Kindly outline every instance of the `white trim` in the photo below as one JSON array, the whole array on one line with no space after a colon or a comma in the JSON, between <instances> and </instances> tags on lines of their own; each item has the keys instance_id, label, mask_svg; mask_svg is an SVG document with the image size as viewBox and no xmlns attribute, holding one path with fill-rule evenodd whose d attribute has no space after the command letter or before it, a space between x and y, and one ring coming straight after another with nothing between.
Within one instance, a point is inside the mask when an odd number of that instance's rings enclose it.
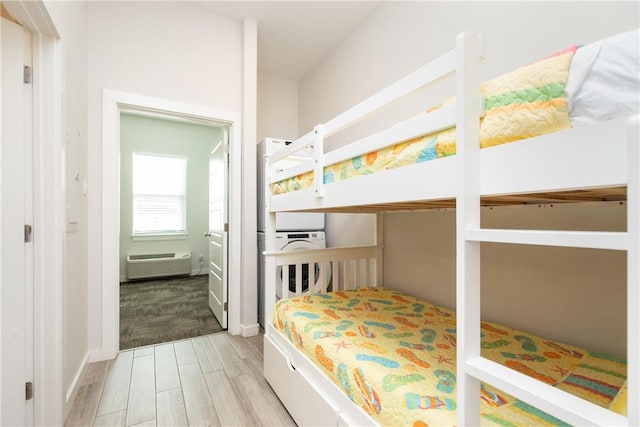
<instances>
[{"instance_id":1,"label":"white trim","mask_svg":"<svg viewBox=\"0 0 640 427\"><path fill-rule=\"evenodd\" d=\"M76 397L80 386L80 381L83 377L87 369L90 362L90 352L87 352L84 357L79 368L74 377L66 392L65 396L65 400L66 404L65 406L66 410L64 416L65 420L72 406L72 404Z\"/></svg>"},{"instance_id":2,"label":"white trim","mask_svg":"<svg viewBox=\"0 0 640 427\"><path fill-rule=\"evenodd\" d=\"M237 320L236 325L243 324L256 325L258 320L257 315L258 298L257 291L257 254L256 235L257 213L256 148L257 138L257 22L252 19L245 19L243 23L243 55L242 106L243 127L242 144L242 161L241 168L237 169L242 171L241 176L235 177L232 172L230 178L236 182L242 182L241 194L235 195L230 192L230 199L237 197L241 198L242 208L242 244L241 251L229 253L229 263L238 263L238 268L243 265L240 286L242 290L242 313L236 313L230 310L230 316L241 315ZM230 323L229 332L234 335L240 333L240 328L236 329L232 328ZM231 211L228 218L234 218ZM232 244L228 246L233 250Z\"/></svg>"},{"instance_id":3,"label":"white trim","mask_svg":"<svg viewBox=\"0 0 640 427\"><path fill-rule=\"evenodd\" d=\"M241 336L246 337L251 337L259 334L260 332L260 325L261 324L258 323L251 325L241 325Z\"/></svg>"},{"instance_id":4,"label":"white trim","mask_svg":"<svg viewBox=\"0 0 640 427\"><path fill-rule=\"evenodd\" d=\"M32 32L33 78L33 208L34 213L33 224L35 234L40 230L46 230L48 238L42 239L34 238L33 293L34 303L33 336L33 377L35 393L33 421L37 425L61 425L63 420L62 413L62 369L63 359L62 336L62 264L64 225L64 210L62 192L61 124L62 112L60 100L62 96L61 63L60 47L57 40L58 34L43 1L24 1L4 2L3 5L18 22Z\"/></svg>"},{"instance_id":5,"label":"white trim","mask_svg":"<svg viewBox=\"0 0 640 427\"><path fill-rule=\"evenodd\" d=\"M101 348L91 351L91 360L95 361L115 358L119 348L119 213L120 206L119 199L120 186L119 181L120 111L149 111L154 113L214 123L230 127L230 169L231 179L229 185L229 218L239 218L241 213L240 196L240 130L241 122L239 113L118 91L103 89L102 154L102 279L102 317L101 321L102 331ZM240 261L241 227L230 227L229 238L230 253L229 260L229 305L230 309L229 332L238 331L241 306L240 287L232 285L238 281L241 274Z\"/></svg>"},{"instance_id":6,"label":"white trim","mask_svg":"<svg viewBox=\"0 0 640 427\"><path fill-rule=\"evenodd\" d=\"M63 421L63 257L65 226L65 210L63 192L64 186L62 148L62 59L58 33L42 1L3 2L8 9L19 4L25 13L24 25L32 30L33 66L33 108L34 202L34 231L37 237L39 229L43 238L34 238L34 384L35 388L34 413L34 425L61 425Z\"/></svg>"},{"instance_id":7,"label":"white trim","mask_svg":"<svg viewBox=\"0 0 640 427\"><path fill-rule=\"evenodd\" d=\"M228 233L228 292L229 307L228 318L228 332L233 335L238 335L240 328L243 299L241 282L243 261L242 256L242 223L240 227L230 226ZM229 187L228 191L229 199L227 220L241 218L242 212L242 148L242 131L239 113L234 124L230 129L228 137L229 145Z\"/></svg>"},{"instance_id":8,"label":"white trim","mask_svg":"<svg viewBox=\"0 0 640 427\"><path fill-rule=\"evenodd\" d=\"M110 353L109 353L105 351L101 348L97 349L96 349L89 351L89 362L92 363L98 362L111 359L110 358Z\"/></svg>"},{"instance_id":9,"label":"white trim","mask_svg":"<svg viewBox=\"0 0 640 427\"><path fill-rule=\"evenodd\" d=\"M19 0L17 1L11 1L3 2L3 5L15 20L35 35L48 36L57 39L60 37L50 16L42 0Z\"/></svg>"}]
</instances>

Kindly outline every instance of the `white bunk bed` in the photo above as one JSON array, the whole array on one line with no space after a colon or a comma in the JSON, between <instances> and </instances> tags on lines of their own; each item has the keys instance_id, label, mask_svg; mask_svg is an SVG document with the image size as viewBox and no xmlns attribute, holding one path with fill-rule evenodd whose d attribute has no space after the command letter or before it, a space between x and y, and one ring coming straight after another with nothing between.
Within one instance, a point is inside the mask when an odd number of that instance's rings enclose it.
<instances>
[{"instance_id":1,"label":"white bunk bed","mask_svg":"<svg viewBox=\"0 0 640 427\"><path fill-rule=\"evenodd\" d=\"M638 115L625 117L480 150L478 124L482 106L478 78L482 44L478 35L461 34L457 39L456 48L307 134L281 151L265 159L267 170L274 170L264 189L270 194L273 183L310 171L314 174L313 186L266 198L267 233L275 233L275 211L374 212L456 206L457 238L457 425L480 425L480 382L494 386L569 424L576 425L640 425L640 152ZM623 416L562 391L480 356L480 242L492 242L618 250L627 252L627 417ZM273 247L266 247L266 317L264 375L299 425L376 425L374 421L273 325L277 267L310 263L332 263L333 284L342 283L343 289L382 285L382 217L379 213L375 246L306 251L276 252ZM572 201L618 199L622 197L627 201L627 232L609 232L524 230L496 230L480 228L480 209L482 205L520 203L530 200ZM411 138L448 128L456 125L457 155L328 184L323 184L324 167ZM433 113L417 117L327 153L323 149L324 139L402 97L445 76L455 76L457 103ZM308 146L313 146L315 157L312 161L286 171L277 171L270 165ZM283 268L282 295L288 295L288 268ZM439 185L389 185L400 182L435 182ZM607 157L601 155L601 142L607 139ZM296 292L301 293L299 272ZM555 155L548 155L550 145Z\"/></svg>"}]
</instances>

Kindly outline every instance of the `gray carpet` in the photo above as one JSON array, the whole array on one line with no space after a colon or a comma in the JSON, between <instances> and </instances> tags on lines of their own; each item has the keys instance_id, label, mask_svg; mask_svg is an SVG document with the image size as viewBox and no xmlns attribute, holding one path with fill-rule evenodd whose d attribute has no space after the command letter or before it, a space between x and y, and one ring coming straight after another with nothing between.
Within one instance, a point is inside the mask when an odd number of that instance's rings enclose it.
<instances>
[{"instance_id":1,"label":"gray carpet","mask_svg":"<svg viewBox=\"0 0 640 427\"><path fill-rule=\"evenodd\" d=\"M208 306L208 275L193 276L121 283L120 288L120 350L199 336L218 332L222 329Z\"/></svg>"}]
</instances>

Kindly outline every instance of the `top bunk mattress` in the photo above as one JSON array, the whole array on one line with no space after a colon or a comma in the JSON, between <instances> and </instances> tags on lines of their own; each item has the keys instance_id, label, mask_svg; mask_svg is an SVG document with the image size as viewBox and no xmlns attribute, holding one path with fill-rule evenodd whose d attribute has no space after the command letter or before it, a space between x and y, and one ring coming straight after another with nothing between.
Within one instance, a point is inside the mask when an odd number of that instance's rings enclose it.
<instances>
[{"instance_id":1,"label":"top bunk mattress","mask_svg":"<svg viewBox=\"0 0 640 427\"><path fill-rule=\"evenodd\" d=\"M504 74L482 85L480 90L485 98L485 110L480 122L480 144L482 148L508 143L575 127L637 114L640 110L640 30L635 30L605 39L582 47L574 46L533 63ZM323 182L327 184L449 156L456 154L455 127L400 143L377 151L368 152L348 160L324 167ZM272 184L272 193L276 195L312 187L314 178L312 171ZM452 98L444 102L441 106L453 104L456 100ZM442 106L425 111L430 113Z\"/></svg>"},{"instance_id":2,"label":"top bunk mattress","mask_svg":"<svg viewBox=\"0 0 640 427\"><path fill-rule=\"evenodd\" d=\"M353 291L333 292L281 300L276 305L274 325L351 399L381 425L433 426L456 425L456 317L454 312L393 290L381 288L368 288ZM626 414L626 363L622 360L576 347L552 341L493 323L482 322L482 355L517 371L616 412ZM567 425L559 420L493 387L483 384L481 388L482 424L494 426L553 425Z\"/></svg>"}]
</instances>

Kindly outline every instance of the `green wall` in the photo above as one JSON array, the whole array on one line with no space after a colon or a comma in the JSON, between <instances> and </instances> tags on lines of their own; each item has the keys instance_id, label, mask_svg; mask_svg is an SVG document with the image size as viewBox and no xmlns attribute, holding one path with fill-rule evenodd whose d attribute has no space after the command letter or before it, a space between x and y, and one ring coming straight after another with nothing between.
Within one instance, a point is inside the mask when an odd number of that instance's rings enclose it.
<instances>
[{"instance_id":1,"label":"green wall","mask_svg":"<svg viewBox=\"0 0 640 427\"><path fill-rule=\"evenodd\" d=\"M208 209L209 155L214 146L222 136L222 129L205 125L127 113L122 113L120 124L120 273L121 281L125 276L125 260L127 254L187 251L192 254L192 274L196 274L200 268L198 257L201 253L205 259L201 274L207 273L208 241L203 234L208 231ZM151 240L133 240L131 236L132 232L132 156L133 152L165 154L187 157L187 234L186 238L166 237L155 237Z\"/></svg>"}]
</instances>

